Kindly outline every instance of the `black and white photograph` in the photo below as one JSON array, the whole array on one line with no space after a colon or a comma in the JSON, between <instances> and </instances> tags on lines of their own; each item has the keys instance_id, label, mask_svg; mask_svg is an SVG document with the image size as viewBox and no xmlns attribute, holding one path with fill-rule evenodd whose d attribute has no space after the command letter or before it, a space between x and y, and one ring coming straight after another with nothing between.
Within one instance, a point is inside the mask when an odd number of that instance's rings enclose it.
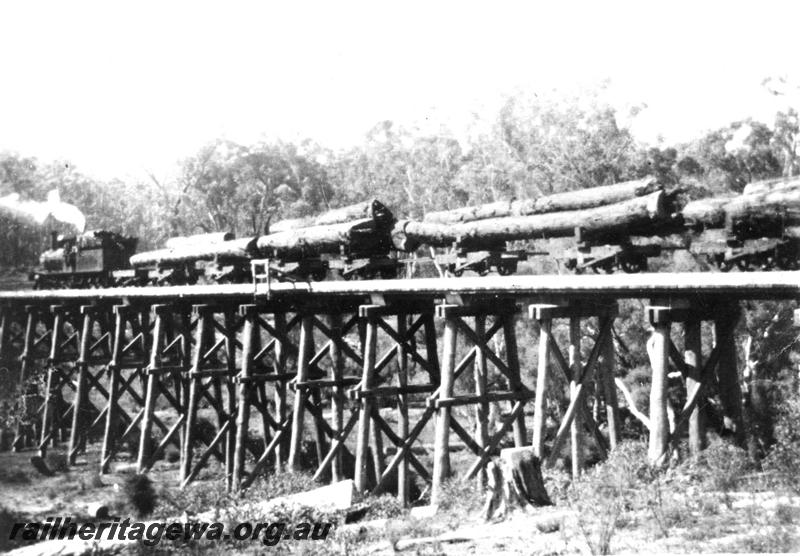
<instances>
[{"instance_id":1,"label":"black and white photograph","mask_svg":"<svg viewBox=\"0 0 800 556\"><path fill-rule=\"evenodd\" d=\"M800 554L800 4L789 0L738 1L238 0L1 0L0 22L0 553L18 556L147 555L151 554L333 556Z\"/></svg>"}]
</instances>

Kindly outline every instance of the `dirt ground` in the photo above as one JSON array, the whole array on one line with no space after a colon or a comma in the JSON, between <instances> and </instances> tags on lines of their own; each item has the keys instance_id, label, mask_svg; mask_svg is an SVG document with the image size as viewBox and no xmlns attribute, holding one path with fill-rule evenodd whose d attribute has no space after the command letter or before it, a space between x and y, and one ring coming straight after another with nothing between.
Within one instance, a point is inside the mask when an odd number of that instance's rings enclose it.
<instances>
[{"instance_id":1,"label":"dirt ground","mask_svg":"<svg viewBox=\"0 0 800 556\"><path fill-rule=\"evenodd\" d=\"M369 497L360 502L367 510L356 523L346 523L345 513L324 516L337 522L327 541L285 541L270 549L257 542L210 542L186 544L162 544L152 548L133 544L113 550L131 554L174 552L197 554L239 553L322 554L532 554L548 555L601 553L640 554L648 553L800 552L800 497L789 492L769 490L747 483L717 491L701 489L683 477L670 478L669 474L641 488L647 492L623 493L620 506L599 494L597 483L587 483L586 491L569 494L569 477L562 472L547 472L544 477L555 506L514 512L489 524L481 518L482 495L472 483L451 482L437 514L427 515L401 508L391 496ZM50 516L71 516L75 519L90 519L86 513L89 503L109 504L113 515L132 515L124 497L124 483L133 473L131 462L121 457L110 474L99 476L96 463L98 446L93 444L77 466L67 469L63 464L63 455L53 450L47 459L56 476L44 477L29 462L34 452L0 453L0 532L3 550L18 549L23 545L7 543L8 529L14 521L41 521ZM240 521L274 520L274 515L254 515L248 504L291 492L315 487L308 476L291 474L271 478L252 488L242 499L225 492L218 465L212 464L202 472L199 480L183 491L178 488L178 462L158 461L150 475L160 500L149 520L168 520L216 509ZM452 464L460 466L463 458L456 452ZM312 513L293 512L292 517L316 515Z\"/></svg>"}]
</instances>

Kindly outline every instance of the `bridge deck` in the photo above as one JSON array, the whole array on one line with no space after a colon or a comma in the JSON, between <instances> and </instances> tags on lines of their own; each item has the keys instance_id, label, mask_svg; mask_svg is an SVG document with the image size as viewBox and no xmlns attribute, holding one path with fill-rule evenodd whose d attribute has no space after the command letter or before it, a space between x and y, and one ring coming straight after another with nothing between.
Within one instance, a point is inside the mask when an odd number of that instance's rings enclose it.
<instances>
[{"instance_id":1,"label":"bridge deck","mask_svg":"<svg viewBox=\"0 0 800 556\"><path fill-rule=\"evenodd\" d=\"M350 297L376 295L407 297L444 297L449 294L472 295L491 295L521 297L556 296L580 297L597 296L620 299L633 298L714 296L723 295L732 300L755 299L800 299L800 270L774 272L732 273L654 273L598 275L530 275L453 278L434 278L356 281L335 281L257 284L234 284L158 287L109 288L101 289L0 291L0 303L135 299L159 301L218 299L240 299L267 298L291 300L299 297Z\"/></svg>"}]
</instances>

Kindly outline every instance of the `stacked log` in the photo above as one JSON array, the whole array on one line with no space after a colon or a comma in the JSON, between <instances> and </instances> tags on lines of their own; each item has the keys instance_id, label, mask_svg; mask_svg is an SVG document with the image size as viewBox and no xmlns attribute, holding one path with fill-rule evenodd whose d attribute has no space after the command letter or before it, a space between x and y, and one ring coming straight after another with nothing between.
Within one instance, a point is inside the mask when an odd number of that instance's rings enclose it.
<instances>
[{"instance_id":1,"label":"stacked log","mask_svg":"<svg viewBox=\"0 0 800 556\"><path fill-rule=\"evenodd\" d=\"M661 185L651 176L637 180L628 181L610 185L555 194L532 199L499 202L445 211L431 212L422 217L424 222L443 224L457 224L495 218L514 217L568 211L577 211L624 202L637 197L647 196L661 189Z\"/></svg>"},{"instance_id":2,"label":"stacked log","mask_svg":"<svg viewBox=\"0 0 800 556\"><path fill-rule=\"evenodd\" d=\"M705 228L720 228L724 226L726 213L725 206L733 200L733 197L723 197L705 198L691 201L685 205L681 212L684 222L687 227L700 229Z\"/></svg>"},{"instance_id":3,"label":"stacked log","mask_svg":"<svg viewBox=\"0 0 800 556\"><path fill-rule=\"evenodd\" d=\"M379 225L390 226L395 218L388 208L375 198L370 200L328 211L318 216L302 218L282 220L269 225L268 233L284 232L296 230L302 228L314 227L345 223L359 220L372 219Z\"/></svg>"},{"instance_id":4,"label":"stacked log","mask_svg":"<svg viewBox=\"0 0 800 556\"><path fill-rule=\"evenodd\" d=\"M754 237L761 235L773 235L777 230L787 227L800 226L800 187L789 186L789 182L783 182L784 186L764 187L761 192L746 194L735 197L708 198L689 202L682 211L684 222L687 227L698 229L726 228L730 231Z\"/></svg>"},{"instance_id":5,"label":"stacked log","mask_svg":"<svg viewBox=\"0 0 800 556\"><path fill-rule=\"evenodd\" d=\"M271 233L263 236L237 239L231 233L217 233L173 238L167 242L167 248L137 254L130 259L133 267L166 267L187 264L195 261L240 262L254 258L272 258L295 262L305 257L344 253L369 253L379 249L386 251L390 246L388 232L395 219L390 210L376 199L371 200L326 212L316 217L306 219L284 220L271 227Z\"/></svg>"},{"instance_id":6,"label":"stacked log","mask_svg":"<svg viewBox=\"0 0 800 556\"><path fill-rule=\"evenodd\" d=\"M642 233L651 234L653 224L667 220L668 215L665 207L663 191L656 191L647 195L608 205L585 209L512 217L494 218L448 225L431 222L399 221L392 230L392 240L396 250L413 251L423 244L436 247L446 247L456 243L467 248L493 248L507 241L556 238L573 236L578 227L586 238L611 238L615 236Z\"/></svg>"},{"instance_id":7,"label":"stacked log","mask_svg":"<svg viewBox=\"0 0 800 556\"><path fill-rule=\"evenodd\" d=\"M217 244L225 241L229 241L235 239L235 235L230 232L216 232L212 233L197 234L188 236L178 236L167 239L165 243L165 248L170 249L203 244Z\"/></svg>"},{"instance_id":8,"label":"stacked log","mask_svg":"<svg viewBox=\"0 0 800 556\"><path fill-rule=\"evenodd\" d=\"M139 253L131 257L130 261L133 268L152 267L168 267L191 263L195 261L207 261L230 262L239 261L251 258L257 254L256 247L256 238L251 237L217 243L188 245L172 248L168 248Z\"/></svg>"},{"instance_id":9,"label":"stacked log","mask_svg":"<svg viewBox=\"0 0 800 556\"><path fill-rule=\"evenodd\" d=\"M370 217L363 219L335 224L313 226L274 233L259 237L256 243L259 255L263 257L294 261L307 257L318 256L326 254L338 254L343 251L348 254L369 253L381 249L385 251L389 246L386 230L382 233L378 222Z\"/></svg>"},{"instance_id":10,"label":"stacked log","mask_svg":"<svg viewBox=\"0 0 800 556\"><path fill-rule=\"evenodd\" d=\"M791 178L777 178L755 182L748 184L744 188L743 195L761 194L777 190L792 189L800 187L800 178L796 177Z\"/></svg>"}]
</instances>

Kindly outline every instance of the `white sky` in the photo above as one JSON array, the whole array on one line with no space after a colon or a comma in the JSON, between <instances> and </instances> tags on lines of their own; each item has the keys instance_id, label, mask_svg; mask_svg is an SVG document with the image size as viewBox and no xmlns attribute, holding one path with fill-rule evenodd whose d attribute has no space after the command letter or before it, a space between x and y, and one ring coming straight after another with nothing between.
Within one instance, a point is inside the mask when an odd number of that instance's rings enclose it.
<instances>
[{"instance_id":1,"label":"white sky","mask_svg":"<svg viewBox=\"0 0 800 556\"><path fill-rule=\"evenodd\" d=\"M248 144L263 137L296 140L309 137L335 148L356 144L371 125L385 119L435 130L443 125L460 134L477 115L492 119L504 93L518 91L565 89L610 78L612 101L618 105L645 103L648 107L633 124L642 141L688 139L705 130L751 115L771 123L775 110L788 102L768 95L760 84L765 77L781 74L798 79L800 3L794 2L443 2L224 2L5 1L0 4L0 148L47 160L71 160L82 172L102 178L142 176L147 169L163 176L175 171L177 161L219 136Z\"/></svg>"}]
</instances>

